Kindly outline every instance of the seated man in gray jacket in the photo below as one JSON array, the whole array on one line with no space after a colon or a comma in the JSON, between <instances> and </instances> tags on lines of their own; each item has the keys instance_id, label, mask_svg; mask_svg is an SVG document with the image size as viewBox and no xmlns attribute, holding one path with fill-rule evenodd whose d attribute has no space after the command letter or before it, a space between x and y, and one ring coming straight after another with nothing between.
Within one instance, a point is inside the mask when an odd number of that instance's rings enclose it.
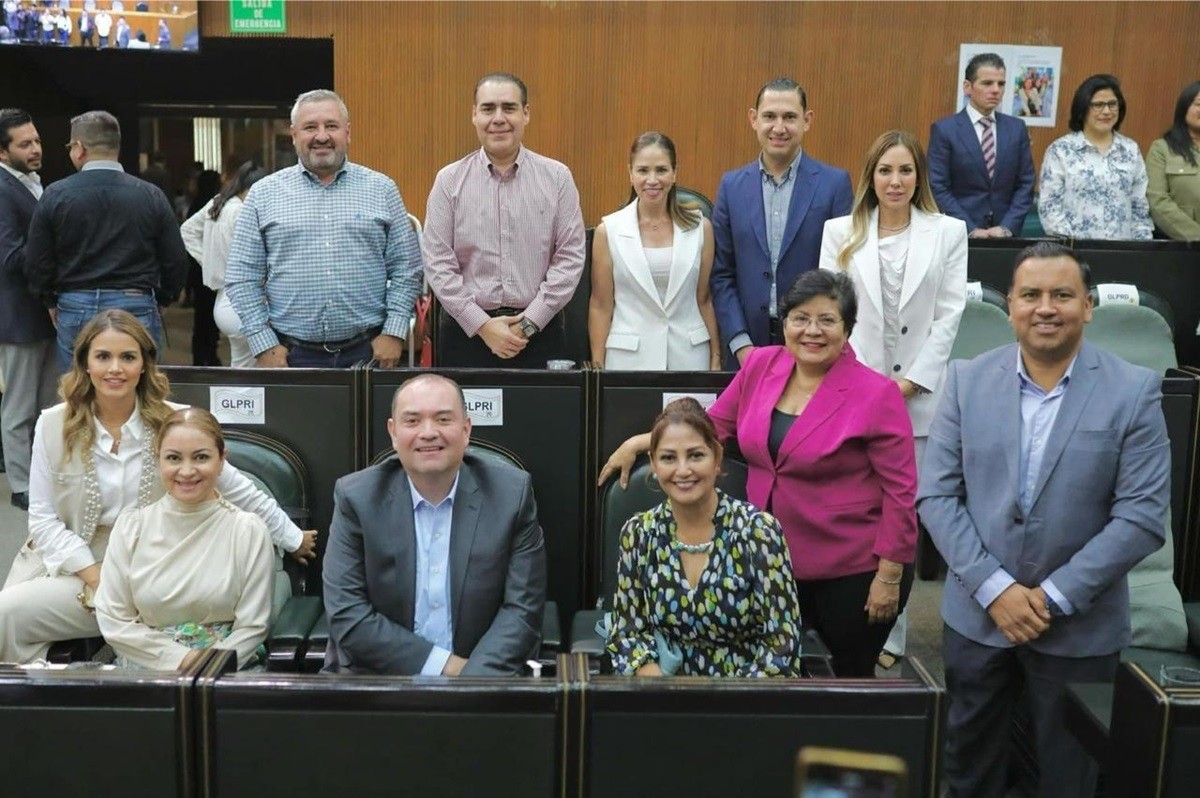
<instances>
[{"instance_id":1,"label":"seated man in gray jacket","mask_svg":"<svg viewBox=\"0 0 1200 798\"><path fill-rule=\"evenodd\" d=\"M546 588L545 551L529 474L466 454L471 428L461 388L449 378L425 373L404 382L394 394L388 430L398 457L339 479L335 489L335 510L324 560L324 600L330 623L330 641L324 672L409 675L515 675L525 661L537 655Z\"/></svg>"}]
</instances>

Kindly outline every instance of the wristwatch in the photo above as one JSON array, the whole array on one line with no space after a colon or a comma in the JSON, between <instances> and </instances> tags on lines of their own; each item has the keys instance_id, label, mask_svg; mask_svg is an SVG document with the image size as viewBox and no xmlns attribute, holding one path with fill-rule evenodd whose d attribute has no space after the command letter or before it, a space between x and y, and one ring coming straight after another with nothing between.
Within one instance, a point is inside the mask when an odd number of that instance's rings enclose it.
<instances>
[{"instance_id":1,"label":"wristwatch","mask_svg":"<svg viewBox=\"0 0 1200 798\"><path fill-rule=\"evenodd\" d=\"M528 340L541 330L535 323L524 317L519 324L519 328Z\"/></svg>"}]
</instances>

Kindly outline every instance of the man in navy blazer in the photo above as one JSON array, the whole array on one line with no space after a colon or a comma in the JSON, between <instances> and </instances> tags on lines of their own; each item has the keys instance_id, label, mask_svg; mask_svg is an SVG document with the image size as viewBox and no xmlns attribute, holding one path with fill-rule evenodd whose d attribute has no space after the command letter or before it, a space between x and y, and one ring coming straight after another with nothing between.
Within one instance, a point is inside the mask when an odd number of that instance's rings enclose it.
<instances>
[{"instance_id":1,"label":"man in navy blazer","mask_svg":"<svg viewBox=\"0 0 1200 798\"><path fill-rule=\"evenodd\" d=\"M54 342L55 331L49 315L39 299L29 292L24 272L26 238L31 218L42 190L37 170L41 164L42 150L40 137L29 113L19 109L2 109L0 113L0 362L5 388L0 407L0 427L13 505L28 510L28 484L34 425L41 409L54 403L57 384Z\"/></svg>"},{"instance_id":2,"label":"man in navy blazer","mask_svg":"<svg viewBox=\"0 0 1200 798\"><path fill-rule=\"evenodd\" d=\"M1161 376L1083 342L1083 327L1090 320L1089 269L1061 245L1041 241L1018 254L1009 296L1010 319L1019 342L952 365L922 462L918 500L920 515L949 568L942 601L944 659L949 702L945 774L950 796L1003 796L1012 708L1024 686L1029 698L1039 762L1040 797L1093 796L1096 765L1062 725L1064 684L1073 681L1112 682L1121 649L1131 643L1128 570L1163 544L1170 491L1170 453L1161 403Z\"/></svg>"},{"instance_id":3,"label":"man in navy blazer","mask_svg":"<svg viewBox=\"0 0 1200 798\"><path fill-rule=\"evenodd\" d=\"M994 52L975 55L968 63L963 86L969 101L963 111L935 122L931 127L928 155L930 184L939 209L944 213L964 221L972 238L1020 236L1026 215L1032 206L1035 177L1028 132L1022 120L995 111L1005 97L1005 64ZM984 149L988 143L993 156L990 175ZM991 135L990 145L986 138L988 127Z\"/></svg>"},{"instance_id":4,"label":"man in navy blazer","mask_svg":"<svg viewBox=\"0 0 1200 798\"><path fill-rule=\"evenodd\" d=\"M754 346L783 343L776 304L800 274L818 267L824 222L850 213L853 195L848 174L843 170L830 167L801 152L801 141L813 118L804 89L794 80L779 77L762 86L748 117L763 150L758 160L723 175L712 219L715 241L715 256L710 282L727 369L737 369Z\"/></svg>"}]
</instances>

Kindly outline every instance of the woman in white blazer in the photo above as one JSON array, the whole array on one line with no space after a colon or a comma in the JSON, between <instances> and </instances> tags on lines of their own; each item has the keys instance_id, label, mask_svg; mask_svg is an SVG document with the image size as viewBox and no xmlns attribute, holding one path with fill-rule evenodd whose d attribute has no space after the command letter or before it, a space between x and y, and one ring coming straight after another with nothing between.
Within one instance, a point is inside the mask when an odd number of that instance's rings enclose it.
<instances>
[{"instance_id":1,"label":"woman in white blazer","mask_svg":"<svg viewBox=\"0 0 1200 798\"><path fill-rule=\"evenodd\" d=\"M845 271L853 278L859 299L858 319L849 341L861 362L896 380L904 396L914 430L916 453L919 464L945 376L950 354L965 305L967 276L967 229L963 221L939 213L930 188L925 154L917 137L895 129L880 136L871 147L858 182L852 214L825 222L820 268ZM895 656L904 653L905 623L901 615L884 649Z\"/></svg>"},{"instance_id":2,"label":"woman in white blazer","mask_svg":"<svg viewBox=\"0 0 1200 798\"><path fill-rule=\"evenodd\" d=\"M631 200L623 209L605 217L595 232L592 261L592 283L588 324L592 361L610 370L715 370L720 368L719 340L709 286L714 247L711 225L694 205L679 202L676 195L676 153L674 144L666 135L651 131L636 138L630 151Z\"/></svg>"}]
</instances>

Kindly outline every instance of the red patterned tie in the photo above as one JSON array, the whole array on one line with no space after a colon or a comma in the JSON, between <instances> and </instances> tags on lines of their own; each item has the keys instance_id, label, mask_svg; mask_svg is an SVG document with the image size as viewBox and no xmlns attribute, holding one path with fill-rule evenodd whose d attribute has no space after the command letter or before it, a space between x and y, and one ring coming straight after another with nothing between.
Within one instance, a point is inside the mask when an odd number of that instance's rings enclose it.
<instances>
[{"instance_id":1,"label":"red patterned tie","mask_svg":"<svg viewBox=\"0 0 1200 798\"><path fill-rule=\"evenodd\" d=\"M980 117L980 123L983 127L981 142L982 150L989 180L993 178L995 169L995 141L993 128L994 120L989 117Z\"/></svg>"}]
</instances>

